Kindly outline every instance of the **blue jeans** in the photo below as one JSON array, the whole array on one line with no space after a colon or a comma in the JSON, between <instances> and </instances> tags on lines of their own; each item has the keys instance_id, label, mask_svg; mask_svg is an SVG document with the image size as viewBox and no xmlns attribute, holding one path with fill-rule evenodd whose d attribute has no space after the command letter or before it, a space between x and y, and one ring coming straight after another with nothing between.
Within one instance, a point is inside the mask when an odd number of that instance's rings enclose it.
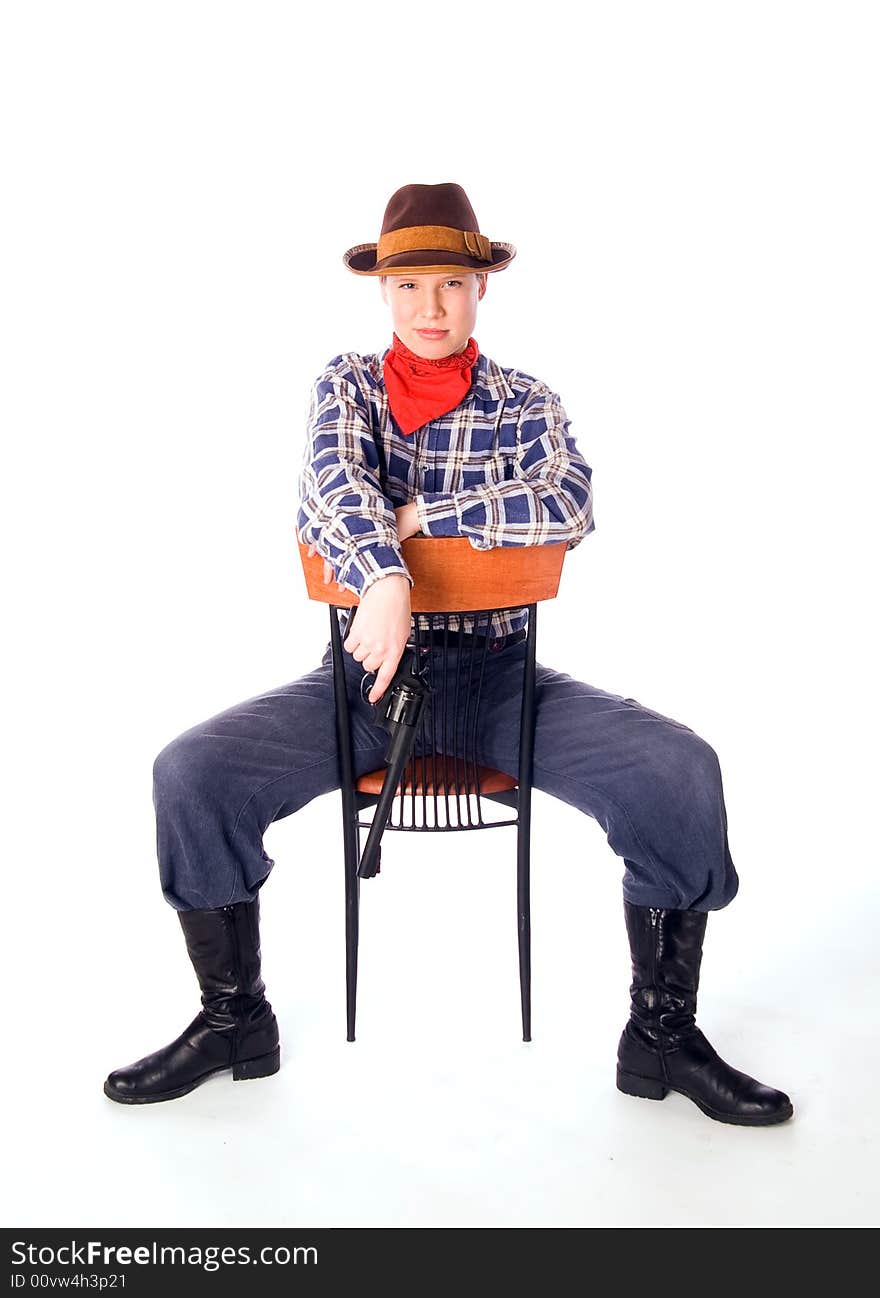
<instances>
[{"instance_id":1,"label":"blue jeans","mask_svg":"<svg viewBox=\"0 0 880 1298\"><path fill-rule=\"evenodd\" d=\"M536 717L533 786L575 807L600 823L614 852L624 861L623 896L636 905L709 911L725 907L736 895L739 880L730 855L720 766L715 750L691 729L628 698L610 694L538 663L536 667ZM275 863L264 851L263 834L271 823L296 812L317 796L339 789L331 656L329 643L320 666L298 679L247 700L182 733L156 756L153 772L160 882L166 900L177 910L215 907L253 899ZM525 641L489 655L477 761L517 777L521 689ZM343 650L351 717L355 778L384 764L389 735L373 725L372 707L361 698L362 665Z\"/></svg>"}]
</instances>

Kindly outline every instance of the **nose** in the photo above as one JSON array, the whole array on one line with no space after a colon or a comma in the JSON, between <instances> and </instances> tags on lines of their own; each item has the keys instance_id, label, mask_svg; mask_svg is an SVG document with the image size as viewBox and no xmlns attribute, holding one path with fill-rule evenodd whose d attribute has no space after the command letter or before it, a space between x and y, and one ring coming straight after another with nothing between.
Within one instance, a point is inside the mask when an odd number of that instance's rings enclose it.
<instances>
[{"instance_id":1,"label":"nose","mask_svg":"<svg viewBox=\"0 0 880 1298\"><path fill-rule=\"evenodd\" d=\"M442 308L441 301L438 290L434 289L428 289L423 300L423 304L422 313L425 319L433 320L439 318L442 314Z\"/></svg>"}]
</instances>

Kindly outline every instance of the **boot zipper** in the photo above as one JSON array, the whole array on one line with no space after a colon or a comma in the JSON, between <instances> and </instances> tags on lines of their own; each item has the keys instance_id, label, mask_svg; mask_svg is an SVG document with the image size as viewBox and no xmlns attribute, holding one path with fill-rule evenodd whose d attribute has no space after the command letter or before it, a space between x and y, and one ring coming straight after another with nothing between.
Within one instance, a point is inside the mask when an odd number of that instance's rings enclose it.
<instances>
[{"instance_id":1,"label":"boot zipper","mask_svg":"<svg viewBox=\"0 0 880 1298\"><path fill-rule=\"evenodd\" d=\"M661 1019L662 1004L661 999L661 990L658 985L656 969L657 965L657 946L661 935L663 911L661 908L650 908L651 921L652 933L651 949L652 953L652 985L657 997L657 1039L662 1071L664 1078L668 1078L663 1042Z\"/></svg>"},{"instance_id":2,"label":"boot zipper","mask_svg":"<svg viewBox=\"0 0 880 1298\"><path fill-rule=\"evenodd\" d=\"M232 1047L232 1055L230 1063L234 1064L237 1060L239 1040L239 1027L242 998L232 997L233 1002L239 1002L229 1008L233 1018ZM242 963L238 935L233 912L233 905L225 907L229 917L229 921L231 925L236 962L235 975L237 983L242 981Z\"/></svg>"}]
</instances>

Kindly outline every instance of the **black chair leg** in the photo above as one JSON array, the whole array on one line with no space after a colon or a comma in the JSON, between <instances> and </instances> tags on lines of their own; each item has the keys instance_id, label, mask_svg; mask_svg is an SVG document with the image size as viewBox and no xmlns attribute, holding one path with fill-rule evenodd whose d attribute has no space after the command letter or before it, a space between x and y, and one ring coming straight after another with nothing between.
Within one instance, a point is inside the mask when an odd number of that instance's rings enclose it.
<instances>
[{"instance_id":1,"label":"black chair leg","mask_svg":"<svg viewBox=\"0 0 880 1298\"><path fill-rule=\"evenodd\" d=\"M523 1035L523 1042L531 1042L531 961L529 828L521 823L518 830L517 895L519 965Z\"/></svg>"},{"instance_id":2,"label":"black chair leg","mask_svg":"<svg viewBox=\"0 0 880 1298\"><path fill-rule=\"evenodd\" d=\"M352 745L342 645L343 638L336 615L335 606L330 607L331 648L342 809L345 887L346 996L347 1038L348 1042L355 1041L355 1028L359 926L359 880L357 875L360 851ZM352 611L346 624L346 633L354 615Z\"/></svg>"},{"instance_id":3,"label":"black chair leg","mask_svg":"<svg viewBox=\"0 0 880 1298\"><path fill-rule=\"evenodd\" d=\"M359 902L360 882L356 875L352 878L351 872L346 866L346 999L347 1021L347 1041L351 1042L355 1040L355 1034L359 924Z\"/></svg>"},{"instance_id":4,"label":"black chair leg","mask_svg":"<svg viewBox=\"0 0 880 1298\"><path fill-rule=\"evenodd\" d=\"M533 603L528 606L529 614L529 631L523 668L523 685L521 719L521 742L519 760L518 799L517 890L519 956L523 1033L523 1041L531 1042L531 941L530 918L530 866L531 810L534 744L536 717L535 693L537 605Z\"/></svg>"}]
</instances>

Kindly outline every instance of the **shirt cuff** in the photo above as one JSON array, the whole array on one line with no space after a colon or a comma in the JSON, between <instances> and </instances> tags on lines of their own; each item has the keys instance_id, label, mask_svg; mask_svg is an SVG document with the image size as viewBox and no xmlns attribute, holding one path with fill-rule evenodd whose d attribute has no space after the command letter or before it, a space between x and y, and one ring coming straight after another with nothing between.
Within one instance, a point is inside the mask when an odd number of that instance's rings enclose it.
<instances>
[{"instance_id":1,"label":"shirt cuff","mask_svg":"<svg viewBox=\"0 0 880 1298\"><path fill-rule=\"evenodd\" d=\"M359 596L363 595L376 581L393 574L405 575L412 587L413 579L397 548L382 544L374 544L355 549L341 567L336 579L342 587Z\"/></svg>"},{"instance_id":2,"label":"shirt cuff","mask_svg":"<svg viewBox=\"0 0 880 1298\"><path fill-rule=\"evenodd\" d=\"M426 536L443 537L458 536L462 535L455 498L452 493L430 493L429 496L423 493L416 496L415 501L420 529Z\"/></svg>"},{"instance_id":3,"label":"shirt cuff","mask_svg":"<svg viewBox=\"0 0 880 1298\"><path fill-rule=\"evenodd\" d=\"M391 566L371 573L364 579L361 589L357 592L361 598L372 585L388 576L398 574L406 576L412 589L414 584L414 580L407 568L395 566Z\"/></svg>"}]
</instances>

